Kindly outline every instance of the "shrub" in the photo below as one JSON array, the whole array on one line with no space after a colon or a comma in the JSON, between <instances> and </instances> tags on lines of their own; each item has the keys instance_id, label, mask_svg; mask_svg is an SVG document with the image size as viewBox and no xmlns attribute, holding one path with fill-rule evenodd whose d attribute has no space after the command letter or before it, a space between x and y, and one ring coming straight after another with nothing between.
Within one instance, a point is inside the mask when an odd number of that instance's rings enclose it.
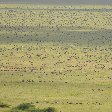
<instances>
[{"instance_id":1,"label":"shrub","mask_svg":"<svg viewBox=\"0 0 112 112\"><path fill-rule=\"evenodd\" d=\"M24 103L19 105L14 109L25 111L23 110L28 110L32 108L35 108L35 106L30 104L31 103Z\"/></svg>"},{"instance_id":2,"label":"shrub","mask_svg":"<svg viewBox=\"0 0 112 112\"><path fill-rule=\"evenodd\" d=\"M25 103L21 104L16 107L10 110L12 111L9 112L56 112L55 108L51 107L50 107L46 109L39 109L34 107L36 106L29 104L31 103Z\"/></svg>"},{"instance_id":3,"label":"shrub","mask_svg":"<svg viewBox=\"0 0 112 112\"><path fill-rule=\"evenodd\" d=\"M38 109L32 110L29 112L56 112L55 108L50 107L46 109Z\"/></svg>"},{"instance_id":4,"label":"shrub","mask_svg":"<svg viewBox=\"0 0 112 112\"><path fill-rule=\"evenodd\" d=\"M51 107L50 107L46 109L46 112L56 112L55 108Z\"/></svg>"},{"instance_id":5,"label":"shrub","mask_svg":"<svg viewBox=\"0 0 112 112\"><path fill-rule=\"evenodd\" d=\"M46 111L42 109L43 110L39 109L35 109L28 112L46 112Z\"/></svg>"},{"instance_id":6,"label":"shrub","mask_svg":"<svg viewBox=\"0 0 112 112\"><path fill-rule=\"evenodd\" d=\"M9 105L2 103L0 103L0 108L9 108Z\"/></svg>"}]
</instances>

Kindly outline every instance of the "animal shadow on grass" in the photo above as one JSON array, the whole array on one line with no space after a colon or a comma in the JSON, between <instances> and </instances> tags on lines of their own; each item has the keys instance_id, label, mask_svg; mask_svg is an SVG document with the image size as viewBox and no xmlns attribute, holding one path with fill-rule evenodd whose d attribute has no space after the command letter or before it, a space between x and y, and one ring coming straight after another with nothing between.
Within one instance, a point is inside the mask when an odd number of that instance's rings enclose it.
<instances>
[{"instance_id":1,"label":"animal shadow on grass","mask_svg":"<svg viewBox=\"0 0 112 112\"><path fill-rule=\"evenodd\" d=\"M57 112L55 108L51 107L45 108L46 109L41 109L35 108L35 106L29 103L25 103L21 104L14 108L12 108L10 112Z\"/></svg>"}]
</instances>

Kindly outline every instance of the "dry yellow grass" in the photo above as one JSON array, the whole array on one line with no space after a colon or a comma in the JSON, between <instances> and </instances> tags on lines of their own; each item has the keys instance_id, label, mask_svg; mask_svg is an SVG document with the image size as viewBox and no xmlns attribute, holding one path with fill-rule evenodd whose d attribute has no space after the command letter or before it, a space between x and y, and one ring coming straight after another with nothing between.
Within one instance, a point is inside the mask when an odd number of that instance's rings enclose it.
<instances>
[{"instance_id":1,"label":"dry yellow grass","mask_svg":"<svg viewBox=\"0 0 112 112\"><path fill-rule=\"evenodd\" d=\"M112 12L110 11L94 10L96 11L72 10L68 9L82 9L86 8L91 9L94 7L90 6L65 6L46 6L26 5L8 4L0 4L0 70L0 101L10 105L14 107L21 103L25 103L26 102L31 103L31 102L39 108L55 107L59 112L111 112L112 108L112 101L111 97L112 91L112 75L111 77L112 69L112 28ZM0 108L0 112L4 112L10 109L4 108ZM105 8L102 6L95 6L96 9L100 9ZM111 6L106 6L106 8L111 10ZM47 10L33 10L41 8ZM50 9L55 9L55 10L48 10ZM64 9L62 10L57 10L58 9ZM49 9L45 9L48 7Z\"/></svg>"}]
</instances>

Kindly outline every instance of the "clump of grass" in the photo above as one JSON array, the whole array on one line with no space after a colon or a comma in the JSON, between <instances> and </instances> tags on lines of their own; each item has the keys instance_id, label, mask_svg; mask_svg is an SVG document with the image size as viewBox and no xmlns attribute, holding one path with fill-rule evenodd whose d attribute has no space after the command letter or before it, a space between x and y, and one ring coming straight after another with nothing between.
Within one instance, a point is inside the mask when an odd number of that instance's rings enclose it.
<instances>
[{"instance_id":1,"label":"clump of grass","mask_svg":"<svg viewBox=\"0 0 112 112\"><path fill-rule=\"evenodd\" d=\"M22 104L21 104L14 108L14 110L19 110L23 111L31 109L34 109L35 107L35 106L29 103L24 103ZM14 112L15 112L16 111L14 111Z\"/></svg>"},{"instance_id":2,"label":"clump of grass","mask_svg":"<svg viewBox=\"0 0 112 112\"><path fill-rule=\"evenodd\" d=\"M24 103L22 104L21 104L16 107L10 110L12 111L9 112L56 112L55 108L51 107L49 107L46 109L39 109L35 108L35 106L29 103Z\"/></svg>"},{"instance_id":3,"label":"clump of grass","mask_svg":"<svg viewBox=\"0 0 112 112\"><path fill-rule=\"evenodd\" d=\"M8 104L0 103L0 108L9 108L9 105Z\"/></svg>"},{"instance_id":4,"label":"clump of grass","mask_svg":"<svg viewBox=\"0 0 112 112\"><path fill-rule=\"evenodd\" d=\"M52 107L48 107L46 110L46 112L56 112L56 109Z\"/></svg>"},{"instance_id":5,"label":"clump of grass","mask_svg":"<svg viewBox=\"0 0 112 112\"><path fill-rule=\"evenodd\" d=\"M56 109L52 107L48 107L47 109L38 109L32 110L29 112L56 112Z\"/></svg>"},{"instance_id":6,"label":"clump of grass","mask_svg":"<svg viewBox=\"0 0 112 112\"><path fill-rule=\"evenodd\" d=\"M55 108L50 107L46 109L38 109L32 110L29 112L56 112Z\"/></svg>"}]
</instances>

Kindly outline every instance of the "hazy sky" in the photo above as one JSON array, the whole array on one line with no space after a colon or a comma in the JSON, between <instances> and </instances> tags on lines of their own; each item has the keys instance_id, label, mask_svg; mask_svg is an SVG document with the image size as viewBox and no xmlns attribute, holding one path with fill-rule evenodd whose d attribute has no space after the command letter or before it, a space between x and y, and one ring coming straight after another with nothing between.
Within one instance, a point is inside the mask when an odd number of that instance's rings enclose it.
<instances>
[{"instance_id":1,"label":"hazy sky","mask_svg":"<svg viewBox=\"0 0 112 112\"><path fill-rule=\"evenodd\" d=\"M0 0L0 3L31 3L44 4L74 4L72 5L77 4L112 4L112 0Z\"/></svg>"}]
</instances>

